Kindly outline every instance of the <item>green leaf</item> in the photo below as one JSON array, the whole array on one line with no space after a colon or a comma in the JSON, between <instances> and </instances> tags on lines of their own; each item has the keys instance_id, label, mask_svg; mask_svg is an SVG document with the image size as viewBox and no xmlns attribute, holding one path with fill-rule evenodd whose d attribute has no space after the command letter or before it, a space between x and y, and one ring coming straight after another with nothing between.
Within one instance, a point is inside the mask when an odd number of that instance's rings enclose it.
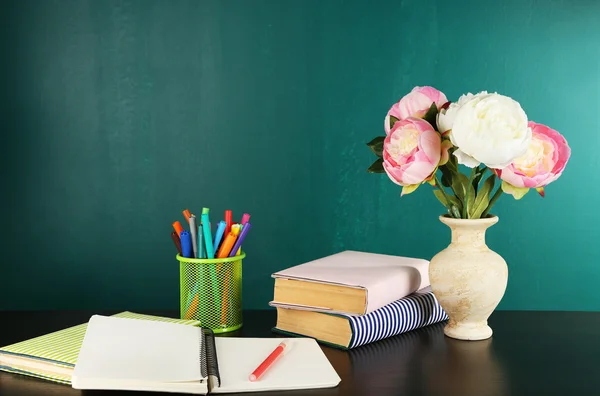
<instances>
[{"instance_id":1,"label":"green leaf","mask_svg":"<svg viewBox=\"0 0 600 396\"><path fill-rule=\"evenodd\" d=\"M487 207L489 203L490 195L493 189L495 184L495 180L496 176L492 174L485 180L479 192L478 193L473 205L469 209L469 218L474 219L479 219Z\"/></svg>"},{"instance_id":2,"label":"green leaf","mask_svg":"<svg viewBox=\"0 0 600 396\"><path fill-rule=\"evenodd\" d=\"M389 120L390 126L390 130L392 129L394 125L399 119L395 117L390 115Z\"/></svg>"},{"instance_id":3,"label":"green leaf","mask_svg":"<svg viewBox=\"0 0 600 396\"><path fill-rule=\"evenodd\" d=\"M441 184L446 187L451 187L452 183L452 176L453 174L452 169L445 165L439 167L442 173Z\"/></svg>"},{"instance_id":4,"label":"green leaf","mask_svg":"<svg viewBox=\"0 0 600 396\"><path fill-rule=\"evenodd\" d=\"M503 180L501 185L502 191L508 194L511 194L517 200L519 200L528 193L529 189L530 188L519 188L514 186Z\"/></svg>"},{"instance_id":5,"label":"green leaf","mask_svg":"<svg viewBox=\"0 0 600 396\"><path fill-rule=\"evenodd\" d=\"M383 147L385 136L377 136L368 143L367 144L373 153L379 157L382 157Z\"/></svg>"},{"instance_id":6,"label":"green leaf","mask_svg":"<svg viewBox=\"0 0 600 396\"><path fill-rule=\"evenodd\" d=\"M462 173L458 172L454 176L452 180L452 188L461 203L463 208L466 206L467 208L473 205L475 198L475 193L472 185L468 177ZM467 189L469 189L468 197L467 194ZM468 202L464 201L468 198Z\"/></svg>"},{"instance_id":7,"label":"green leaf","mask_svg":"<svg viewBox=\"0 0 600 396\"><path fill-rule=\"evenodd\" d=\"M415 191L420 185L420 182L419 184L415 184L411 185L403 186L401 194L401 196L407 195Z\"/></svg>"},{"instance_id":8,"label":"green leaf","mask_svg":"<svg viewBox=\"0 0 600 396\"><path fill-rule=\"evenodd\" d=\"M458 173L458 162L457 157L453 155L453 154L456 149L456 147L452 147L454 148L449 149L449 159L445 166L448 167L449 170L454 173Z\"/></svg>"},{"instance_id":9,"label":"green leaf","mask_svg":"<svg viewBox=\"0 0 600 396\"><path fill-rule=\"evenodd\" d=\"M459 218L462 216L460 215L461 211L460 209L461 205L460 203L453 195L444 194L441 190L437 188L433 190L435 196L447 209L449 215L454 218Z\"/></svg>"},{"instance_id":10,"label":"green leaf","mask_svg":"<svg viewBox=\"0 0 600 396\"><path fill-rule=\"evenodd\" d=\"M448 195L448 199L449 199L451 205L455 206L459 209L463 208L462 207L461 202L456 199L457 198L451 195Z\"/></svg>"},{"instance_id":11,"label":"green leaf","mask_svg":"<svg viewBox=\"0 0 600 396\"><path fill-rule=\"evenodd\" d=\"M437 188L433 190L434 194L439 201L446 207L447 207L450 213L451 206L455 206L460 209L461 208L461 204L453 195L445 194L438 188ZM445 200L447 196L448 200Z\"/></svg>"},{"instance_id":12,"label":"green leaf","mask_svg":"<svg viewBox=\"0 0 600 396\"><path fill-rule=\"evenodd\" d=\"M487 168L485 166L483 169L479 169L479 167L476 167L476 171L474 176L472 180L472 183L475 193L477 193L479 184Z\"/></svg>"},{"instance_id":13,"label":"green leaf","mask_svg":"<svg viewBox=\"0 0 600 396\"><path fill-rule=\"evenodd\" d=\"M436 102L432 102L431 106L423 117L423 119L429 122L436 131L437 129L437 125L436 118L438 113L438 109L436 104L434 103Z\"/></svg>"},{"instance_id":14,"label":"green leaf","mask_svg":"<svg viewBox=\"0 0 600 396\"><path fill-rule=\"evenodd\" d=\"M448 210L449 212L451 206L447 201L444 196L444 195L440 189L434 189L433 192L435 196Z\"/></svg>"},{"instance_id":15,"label":"green leaf","mask_svg":"<svg viewBox=\"0 0 600 396\"><path fill-rule=\"evenodd\" d=\"M457 198L463 203L466 195L467 187L469 183L469 179L462 173L458 172L454 174L451 186L455 193Z\"/></svg>"},{"instance_id":16,"label":"green leaf","mask_svg":"<svg viewBox=\"0 0 600 396\"><path fill-rule=\"evenodd\" d=\"M439 167L442 173L442 179L441 181L444 186L448 187L452 187L452 180L458 176L455 176L459 173L458 168L457 158L452 154L457 148L453 147L449 149L449 159L447 163Z\"/></svg>"},{"instance_id":17,"label":"green leaf","mask_svg":"<svg viewBox=\"0 0 600 396\"><path fill-rule=\"evenodd\" d=\"M461 218L461 216L460 211L458 207L452 204L450 214L455 218Z\"/></svg>"},{"instance_id":18,"label":"green leaf","mask_svg":"<svg viewBox=\"0 0 600 396\"><path fill-rule=\"evenodd\" d=\"M467 206L462 208L465 215L466 218L469 218L468 211L474 204L476 196L475 190L473 186L472 181L476 172L475 173L475 168L472 172L472 174L468 180L466 187L468 189L468 193L466 197L467 203L463 203Z\"/></svg>"},{"instance_id":19,"label":"green leaf","mask_svg":"<svg viewBox=\"0 0 600 396\"><path fill-rule=\"evenodd\" d=\"M372 173L385 173L385 171L383 167L383 160L382 158L378 158L375 162L373 162L369 168L368 167L367 172Z\"/></svg>"}]
</instances>

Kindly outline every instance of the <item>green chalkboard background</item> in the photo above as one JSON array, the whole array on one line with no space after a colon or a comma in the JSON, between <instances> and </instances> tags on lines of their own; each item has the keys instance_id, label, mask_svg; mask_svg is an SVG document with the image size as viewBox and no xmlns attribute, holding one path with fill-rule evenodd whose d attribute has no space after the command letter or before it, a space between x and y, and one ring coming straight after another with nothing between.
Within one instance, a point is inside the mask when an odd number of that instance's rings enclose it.
<instances>
[{"instance_id":1,"label":"green chalkboard background","mask_svg":"<svg viewBox=\"0 0 600 396\"><path fill-rule=\"evenodd\" d=\"M364 172L374 158L364 143L383 132L383 117L390 106L415 85L434 85L455 101L462 92L497 91L519 100L531 119L551 126L566 135L574 154L562 178L547 189L546 199L531 193L518 202L505 195L495 207L501 221L488 231L489 246L504 256L510 266L509 286L499 309L599 310L600 306L599 200L600 84L600 3L592 0L475 2L471 1L290 1L286 0L216 1L3 1L0 15L2 143L0 309L178 309L178 267L169 233L184 207L196 212L210 206L214 224L225 209L232 209L237 220L248 211L254 227L245 245L244 307L265 309L272 294L272 271L346 249L430 258L448 244L449 231L437 218L444 210L427 187L401 199L400 189L384 176Z\"/></svg>"}]
</instances>

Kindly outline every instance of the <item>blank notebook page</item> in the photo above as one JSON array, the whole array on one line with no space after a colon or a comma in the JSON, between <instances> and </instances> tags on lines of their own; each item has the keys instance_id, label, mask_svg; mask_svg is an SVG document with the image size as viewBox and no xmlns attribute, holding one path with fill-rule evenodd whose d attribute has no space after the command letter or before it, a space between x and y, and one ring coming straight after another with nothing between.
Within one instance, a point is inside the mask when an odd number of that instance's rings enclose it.
<instances>
[{"instance_id":1,"label":"blank notebook page","mask_svg":"<svg viewBox=\"0 0 600 396\"><path fill-rule=\"evenodd\" d=\"M212 389L212 393L241 392L335 387L339 384L340 378L315 340L310 338L244 338L216 337L215 341L221 381L221 386ZM257 367L284 339L289 344L285 352L258 381L250 382L248 377Z\"/></svg>"},{"instance_id":2,"label":"blank notebook page","mask_svg":"<svg viewBox=\"0 0 600 396\"><path fill-rule=\"evenodd\" d=\"M199 327L168 323L94 315L90 320L74 372L74 376L83 379L96 379L151 382L164 382L197 381L201 379L199 355L201 338Z\"/></svg>"}]
</instances>

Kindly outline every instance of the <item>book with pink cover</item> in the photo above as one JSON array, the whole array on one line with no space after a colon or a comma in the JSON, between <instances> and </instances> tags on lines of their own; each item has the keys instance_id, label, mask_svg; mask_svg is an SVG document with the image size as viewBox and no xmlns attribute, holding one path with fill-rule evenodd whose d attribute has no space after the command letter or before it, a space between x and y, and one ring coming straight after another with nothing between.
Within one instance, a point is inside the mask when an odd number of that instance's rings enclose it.
<instances>
[{"instance_id":1,"label":"book with pink cover","mask_svg":"<svg viewBox=\"0 0 600 396\"><path fill-rule=\"evenodd\" d=\"M367 297L365 314L372 312L392 302L400 299L418 290L430 286L428 271L430 261L423 259L348 250L279 271L272 274L272 278L279 278L338 285L366 290ZM319 306L304 306L303 308L322 312L339 313Z\"/></svg>"}]
</instances>

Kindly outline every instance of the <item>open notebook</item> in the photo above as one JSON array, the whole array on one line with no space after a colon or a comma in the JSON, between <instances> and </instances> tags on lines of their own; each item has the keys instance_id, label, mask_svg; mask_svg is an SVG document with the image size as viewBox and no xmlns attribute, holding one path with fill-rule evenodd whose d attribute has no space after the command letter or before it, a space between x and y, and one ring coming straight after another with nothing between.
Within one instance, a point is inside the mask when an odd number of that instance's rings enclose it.
<instances>
[{"instance_id":1,"label":"open notebook","mask_svg":"<svg viewBox=\"0 0 600 396\"><path fill-rule=\"evenodd\" d=\"M76 389L99 389L157 391L201 394L303 389L334 387L339 384L340 378L316 342L309 338L290 338L285 353L264 375L259 381L250 382L248 376L283 339L279 338L249 338L215 337L210 330L180 324L133 320L95 315L90 319L72 379L72 387Z\"/></svg>"}]
</instances>

